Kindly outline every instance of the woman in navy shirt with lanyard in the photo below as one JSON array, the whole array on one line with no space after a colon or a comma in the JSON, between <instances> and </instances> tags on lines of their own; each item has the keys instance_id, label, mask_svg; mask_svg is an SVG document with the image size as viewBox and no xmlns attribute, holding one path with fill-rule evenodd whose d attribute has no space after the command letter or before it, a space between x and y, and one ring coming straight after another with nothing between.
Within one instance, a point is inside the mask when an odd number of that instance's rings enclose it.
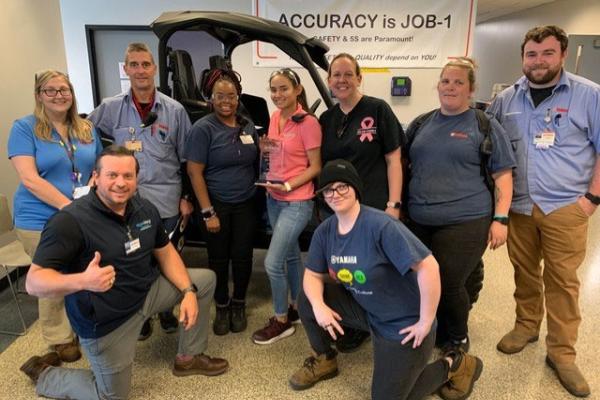
<instances>
[{"instance_id":1,"label":"woman in navy shirt with lanyard","mask_svg":"<svg viewBox=\"0 0 600 400\"><path fill-rule=\"evenodd\" d=\"M253 237L257 220L254 201L258 149L255 125L238 115L239 96L242 90L238 74L230 70L215 69L210 72L203 91L210 94L214 112L197 121L193 126L187 141L184 156L187 160L187 170L197 199L200 205L203 219L203 229L207 244L210 268L216 273L217 281L215 293L216 313L212 331L217 335L224 335L230 332L241 332L247 328L245 300L253 263ZM232 265L233 283L233 294L230 298L228 285L230 260Z\"/></svg>"},{"instance_id":2,"label":"woman in navy shirt with lanyard","mask_svg":"<svg viewBox=\"0 0 600 400\"><path fill-rule=\"evenodd\" d=\"M89 192L88 182L91 176L97 154L101 153L102 145L91 123L78 115L73 87L66 74L52 70L36 73L34 90L35 106L34 113L15 121L8 140L8 155L19 176L20 183L14 196L14 222L19 238L23 243L28 254L33 257L45 224L52 215L78 197ZM66 362L73 362L80 358L81 354L65 312L63 298L39 299L39 316L42 334L46 343L57 352L60 359Z\"/></svg>"}]
</instances>

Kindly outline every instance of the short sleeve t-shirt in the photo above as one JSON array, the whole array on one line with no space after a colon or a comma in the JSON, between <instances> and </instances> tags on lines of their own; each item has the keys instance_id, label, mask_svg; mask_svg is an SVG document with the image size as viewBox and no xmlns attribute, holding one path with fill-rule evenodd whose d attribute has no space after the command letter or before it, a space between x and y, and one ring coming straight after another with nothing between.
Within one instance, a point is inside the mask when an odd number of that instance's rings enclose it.
<instances>
[{"instance_id":1,"label":"short sleeve t-shirt","mask_svg":"<svg viewBox=\"0 0 600 400\"><path fill-rule=\"evenodd\" d=\"M432 253L400 222L381 211L361 205L360 213L351 231L343 235L337 231L338 220L335 214L327 219L318 227L313 236L306 261L306 268L318 273L328 274L333 279L344 286L367 313L372 328L379 334L391 340L402 340L405 335L398 334L400 330L417 322L420 314L420 294L416 274L411 268Z\"/></svg>"},{"instance_id":2,"label":"short sleeve t-shirt","mask_svg":"<svg viewBox=\"0 0 600 400\"><path fill-rule=\"evenodd\" d=\"M408 194L408 208L411 219L420 224L437 226L463 222L492 215L493 209L493 200L482 173L480 147L485 135L479 131L475 110L470 109L458 115L444 115L438 111L434 112L420 128L410 148L411 172ZM490 119L493 150L488 162L488 171L494 173L515 167L515 158L508 138L503 129L495 119Z\"/></svg>"},{"instance_id":3,"label":"short sleeve t-shirt","mask_svg":"<svg viewBox=\"0 0 600 400\"><path fill-rule=\"evenodd\" d=\"M398 149L403 132L400 124L389 105L383 100L364 95L353 109L346 116L338 105L322 114L320 120L323 131L323 142L321 150L323 164L334 159L344 159L352 163L362 180L364 186L363 197L360 203L373 207L384 210L389 197L387 166L385 155Z\"/></svg>"},{"instance_id":4,"label":"short sleeve t-shirt","mask_svg":"<svg viewBox=\"0 0 600 400\"><path fill-rule=\"evenodd\" d=\"M289 118L281 133L279 130L279 124L281 116L281 110L278 109L272 114L269 127L268 135L269 139L276 141L280 143L280 151L272 156L270 162L271 169L277 167L281 172L282 181L287 181L303 173L309 166L309 160L307 154L308 150L318 149L321 145L322 137L321 127L317 119L311 115L307 115L299 122L295 122ZM278 200L285 201L297 201L308 200L312 198L314 194L314 185L312 180L288 193L283 193L279 191L270 191L271 196ZM301 114L305 113L299 104L295 114Z\"/></svg>"},{"instance_id":5,"label":"short sleeve t-shirt","mask_svg":"<svg viewBox=\"0 0 600 400\"><path fill-rule=\"evenodd\" d=\"M187 160L205 165L204 176L209 193L212 198L225 203L239 203L247 200L254 195L256 188L254 184L256 180L256 163L258 155L258 137L254 126L251 122L242 127L231 127L222 123L215 114L211 113L199 120L194 124L188 137L184 155ZM247 139L241 136L247 134Z\"/></svg>"},{"instance_id":6,"label":"short sleeve t-shirt","mask_svg":"<svg viewBox=\"0 0 600 400\"><path fill-rule=\"evenodd\" d=\"M97 155L102 151L102 145L95 130L93 130L93 140L87 144L75 139L71 140L74 149L72 162L57 132L53 130L51 140L44 140L37 137L34 132L36 120L32 114L23 118L16 120L11 129L7 145L9 158L17 156L30 156L34 158L38 174L68 198L72 200L74 187L87 185L92 173ZM58 211L56 208L42 201L20 183L14 196L14 205L13 210L15 226L20 229L41 231L50 217ZM78 181L73 180L73 168L81 174Z\"/></svg>"}]
</instances>

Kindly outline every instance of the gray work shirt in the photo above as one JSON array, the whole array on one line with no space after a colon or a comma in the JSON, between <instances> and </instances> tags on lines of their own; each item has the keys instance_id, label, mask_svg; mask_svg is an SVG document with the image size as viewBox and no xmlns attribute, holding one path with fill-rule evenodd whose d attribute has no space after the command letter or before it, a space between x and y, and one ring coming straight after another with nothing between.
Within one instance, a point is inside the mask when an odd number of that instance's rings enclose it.
<instances>
[{"instance_id":1,"label":"gray work shirt","mask_svg":"<svg viewBox=\"0 0 600 400\"><path fill-rule=\"evenodd\" d=\"M113 97L107 98L90 114L88 118L100 132L102 136L113 139L115 144L124 145L126 141L135 140L141 141L142 151L137 151L135 155L140 165L140 171L138 177L138 190L141 196L156 205L162 219L172 217L179 214L179 201L181 197L181 177L180 164L185 161L183 155L186 138L191 128L189 117L180 103L157 91L152 109L158 116L157 120L149 127L141 129L142 120L135 106L130 90Z\"/></svg>"}]
</instances>

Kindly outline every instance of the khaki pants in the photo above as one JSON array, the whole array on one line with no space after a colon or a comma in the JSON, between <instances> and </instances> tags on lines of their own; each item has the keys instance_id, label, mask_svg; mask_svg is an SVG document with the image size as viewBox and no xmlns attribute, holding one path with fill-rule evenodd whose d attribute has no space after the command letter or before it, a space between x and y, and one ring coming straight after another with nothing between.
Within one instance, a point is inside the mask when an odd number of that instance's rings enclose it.
<instances>
[{"instance_id":1,"label":"khaki pants","mask_svg":"<svg viewBox=\"0 0 600 400\"><path fill-rule=\"evenodd\" d=\"M550 358L557 363L574 363L576 355L575 346L581 318L578 303L580 283L577 274L577 269L584 260L587 240L588 217L576 202L546 215L535 205L531 216L511 212L509 226L508 253L515 270L516 330L528 335L537 335L544 316L544 298L546 304L548 333L546 338L547 352ZM539 264L544 259L544 268Z\"/></svg>"},{"instance_id":2,"label":"khaki pants","mask_svg":"<svg viewBox=\"0 0 600 400\"><path fill-rule=\"evenodd\" d=\"M64 302L64 297L58 298L38 298L38 304L39 318L43 339L50 346L73 342L74 336L69 321L66 314ZM16 229L17 236L23 244L27 254L33 257L41 236L41 232L39 231Z\"/></svg>"},{"instance_id":3,"label":"khaki pants","mask_svg":"<svg viewBox=\"0 0 600 400\"><path fill-rule=\"evenodd\" d=\"M89 362L91 369L77 369L54 367L47 368L40 374L36 387L37 394L44 397L60 399L126 399L130 392L134 358L136 349L142 346L136 346L138 336L144 321L159 312L170 310L182 300L181 292L169 281L162 274L150 288L143 307L120 326L111 332L100 338L81 338L81 346ZM216 281L214 272L207 269L187 269L191 279L198 289L197 296L199 313L196 324L186 331L180 324L177 355L195 355L203 353L207 349L209 325L209 311L214 293Z\"/></svg>"}]
</instances>

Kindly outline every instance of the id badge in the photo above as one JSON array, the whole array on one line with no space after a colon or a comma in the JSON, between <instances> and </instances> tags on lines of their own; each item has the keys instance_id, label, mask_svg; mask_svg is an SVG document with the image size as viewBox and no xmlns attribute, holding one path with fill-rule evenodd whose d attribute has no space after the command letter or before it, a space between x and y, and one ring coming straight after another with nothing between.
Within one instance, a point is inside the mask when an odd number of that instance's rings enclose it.
<instances>
[{"instance_id":1,"label":"id badge","mask_svg":"<svg viewBox=\"0 0 600 400\"><path fill-rule=\"evenodd\" d=\"M90 192L91 187L89 186L77 186L79 187L75 187L73 191L73 199L77 199L86 195Z\"/></svg>"},{"instance_id":2,"label":"id badge","mask_svg":"<svg viewBox=\"0 0 600 400\"><path fill-rule=\"evenodd\" d=\"M136 152L141 152L143 148L142 147L142 141L138 140L127 140L129 141L125 141L125 146L128 150Z\"/></svg>"},{"instance_id":3,"label":"id badge","mask_svg":"<svg viewBox=\"0 0 600 400\"><path fill-rule=\"evenodd\" d=\"M126 255L133 253L141 248L140 238L136 238L136 239L129 241L125 242L124 246L125 248Z\"/></svg>"},{"instance_id":4,"label":"id badge","mask_svg":"<svg viewBox=\"0 0 600 400\"><path fill-rule=\"evenodd\" d=\"M542 132L538 133L534 136L533 143L537 149L547 149L554 145L556 136L555 132L547 130Z\"/></svg>"},{"instance_id":5,"label":"id badge","mask_svg":"<svg viewBox=\"0 0 600 400\"><path fill-rule=\"evenodd\" d=\"M242 134L244 135L240 135L240 139L243 144L254 144L254 141L252 135L246 134Z\"/></svg>"}]
</instances>

